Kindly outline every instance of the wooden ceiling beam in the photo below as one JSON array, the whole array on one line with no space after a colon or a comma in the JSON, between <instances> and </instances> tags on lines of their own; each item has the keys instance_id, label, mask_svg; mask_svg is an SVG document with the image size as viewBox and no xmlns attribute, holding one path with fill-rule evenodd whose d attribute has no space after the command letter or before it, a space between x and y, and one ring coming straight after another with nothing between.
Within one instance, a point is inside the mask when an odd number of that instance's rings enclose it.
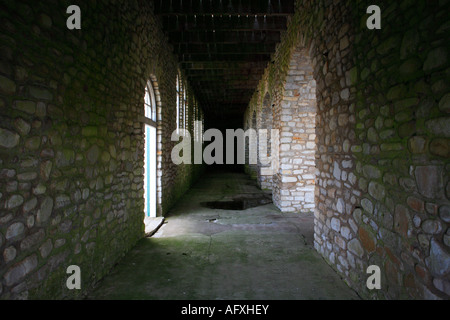
<instances>
[{"instance_id":1,"label":"wooden ceiling beam","mask_svg":"<svg viewBox=\"0 0 450 320\"><path fill-rule=\"evenodd\" d=\"M291 15L295 10L294 0L209 0L154 0L154 7L156 15L180 15L205 14L209 15L216 14L241 15L270 15L276 15L280 16L287 15Z\"/></svg>"},{"instance_id":2,"label":"wooden ceiling beam","mask_svg":"<svg viewBox=\"0 0 450 320\"><path fill-rule=\"evenodd\" d=\"M171 43L175 45L180 43L197 44L201 44L208 43L212 44L216 43L231 44L255 44L265 43L269 44L274 43L279 43L281 39L281 33L277 31L240 31L220 32L216 32L205 30L201 31L175 32L171 32L167 35Z\"/></svg>"},{"instance_id":3,"label":"wooden ceiling beam","mask_svg":"<svg viewBox=\"0 0 450 320\"><path fill-rule=\"evenodd\" d=\"M202 75L194 76L189 76L188 79L192 82L197 82L208 81L213 83L216 82L220 83L221 82L229 83L231 81L244 81L252 83L261 81L261 74L258 75L244 76L237 75L231 76L200 76Z\"/></svg>"},{"instance_id":4,"label":"wooden ceiling beam","mask_svg":"<svg viewBox=\"0 0 450 320\"><path fill-rule=\"evenodd\" d=\"M259 16L243 16L239 18L236 16L230 16L226 15L218 16L203 15L199 16L192 15L190 16L162 16L164 30L168 32L194 32L192 31L203 32L206 30L227 31L285 31L287 28L287 17Z\"/></svg>"},{"instance_id":5,"label":"wooden ceiling beam","mask_svg":"<svg viewBox=\"0 0 450 320\"><path fill-rule=\"evenodd\" d=\"M252 64L253 67L244 64L249 62L243 62L243 66L240 68L235 64L240 61L221 61L213 62L209 61L205 62L196 62L193 61L189 62L181 62L180 65L183 70L198 71L214 71L233 70L236 72L239 70L251 70L255 71L256 70L260 71L265 69L267 65L267 61L263 61L259 64Z\"/></svg>"},{"instance_id":6,"label":"wooden ceiling beam","mask_svg":"<svg viewBox=\"0 0 450 320\"><path fill-rule=\"evenodd\" d=\"M185 70L185 75L189 77L219 77L217 76L224 77L249 77L262 75L264 73L264 69L263 68L259 69L218 69L196 70L191 69Z\"/></svg>"},{"instance_id":7,"label":"wooden ceiling beam","mask_svg":"<svg viewBox=\"0 0 450 320\"><path fill-rule=\"evenodd\" d=\"M250 54L254 53L263 54L270 54L274 52L277 44L244 44L240 45L236 44L225 44L221 43L215 44L195 44L188 43L182 44L174 45L175 52L180 55L193 54Z\"/></svg>"},{"instance_id":8,"label":"wooden ceiling beam","mask_svg":"<svg viewBox=\"0 0 450 320\"><path fill-rule=\"evenodd\" d=\"M239 53L234 54L182 54L179 58L180 62L204 62L221 61L219 62L226 61L268 61L271 57L271 55L266 53L251 53L247 54Z\"/></svg>"},{"instance_id":9,"label":"wooden ceiling beam","mask_svg":"<svg viewBox=\"0 0 450 320\"><path fill-rule=\"evenodd\" d=\"M283 33L287 28L289 18L295 11L295 0L152 0L155 13L162 22L163 29L179 59L180 67L183 71L205 113L213 119L227 119L231 116L237 119L246 109L269 62L270 62Z\"/></svg>"}]
</instances>

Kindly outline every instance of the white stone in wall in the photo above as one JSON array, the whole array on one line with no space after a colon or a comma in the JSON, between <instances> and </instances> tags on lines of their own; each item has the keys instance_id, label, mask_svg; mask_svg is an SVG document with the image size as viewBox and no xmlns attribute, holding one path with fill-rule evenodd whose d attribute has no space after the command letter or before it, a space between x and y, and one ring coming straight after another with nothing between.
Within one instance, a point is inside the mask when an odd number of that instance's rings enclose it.
<instances>
[{"instance_id":1,"label":"white stone in wall","mask_svg":"<svg viewBox=\"0 0 450 320\"><path fill-rule=\"evenodd\" d=\"M272 168L263 167L262 169L261 167L261 175L264 176L272 176L274 173Z\"/></svg>"},{"instance_id":2,"label":"white stone in wall","mask_svg":"<svg viewBox=\"0 0 450 320\"><path fill-rule=\"evenodd\" d=\"M288 144L282 144L281 147L281 151L289 151L291 148L292 147Z\"/></svg>"},{"instance_id":3,"label":"white stone in wall","mask_svg":"<svg viewBox=\"0 0 450 320\"><path fill-rule=\"evenodd\" d=\"M298 181L296 177L283 176L282 178L282 182L285 183L289 183L296 182Z\"/></svg>"},{"instance_id":4,"label":"white stone in wall","mask_svg":"<svg viewBox=\"0 0 450 320\"><path fill-rule=\"evenodd\" d=\"M304 174L303 176L302 174L302 179L307 180L313 180L315 179L315 175L309 174Z\"/></svg>"},{"instance_id":5,"label":"white stone in wall","mask_svg":"<svg viewBox=\"0 0 450 320\"><path fill-rule=\"evenodd\" d=\"M338 163L336 161L334 164L333 176L338 180L342 179L341 178L341 170Z\"/></svg>"},{"instance_id":6,"label":"white stone in wall","mask_svg":"<svg viewBox=\"0 0 450 320\"><path fill-rule=\"evenodd\" d=\"M331 224L330 225L332 229L338 232L340 231L340 220L336 218L332 218L331 220Z\"/></svg>"}]
</instances>

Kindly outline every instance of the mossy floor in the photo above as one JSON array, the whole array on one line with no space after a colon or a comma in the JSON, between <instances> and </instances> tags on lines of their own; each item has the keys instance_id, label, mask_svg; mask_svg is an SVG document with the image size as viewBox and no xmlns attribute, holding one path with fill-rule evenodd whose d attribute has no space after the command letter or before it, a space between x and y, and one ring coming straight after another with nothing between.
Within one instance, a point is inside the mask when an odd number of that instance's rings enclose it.
<instances>
[{"instance_id":1,"label":"mossy floor","mask_svg":"<svg viewBox=\"0 0 450 320\"><path fill-rule=\"evenodd\" d=\"M191 189L166 218L166 222L152 238L143 239L99 285L90 295L88 299L215 300L257 300L358 299L358 297L327 264L313 248L313 214L283 214L274 205L270 204L241 211L230 211L201 207L201 202L226 200L235 195L253 194L260 192L252 181L244 174L234 173L213 172L205 175L202 180Z\"/></svg>"}]
</instances>

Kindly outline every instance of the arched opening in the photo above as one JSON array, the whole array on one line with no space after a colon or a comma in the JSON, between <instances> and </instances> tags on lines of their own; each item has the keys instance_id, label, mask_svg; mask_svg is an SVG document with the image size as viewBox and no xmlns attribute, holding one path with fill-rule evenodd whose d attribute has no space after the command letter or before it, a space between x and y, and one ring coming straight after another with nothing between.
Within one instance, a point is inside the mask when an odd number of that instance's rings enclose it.
<instances>
[{"instance_id":1,"label":"arched opening","mask_svg":"<svg viewBox=\"0 0 450 320\"><path fill-rule=\"evenodd\" d=\"M272 190L272 179L274 172L274 161L276 160L272 151L273 136L272 137L273 121L273 109L272 100L268 92L264 98L261 112L261 116L260 129L265 130L264 133L259 135L259 138L265 139L267 141L259 141L258 158L258 182L261 189Z\"/></svg>"},{"instance_id":2,"label":"arched opening","mask_svg":"<svg viewBox=\"0 0 450 320\"><path fill-rule=\"evenodd\" d=\"M161 215L161 200L162 196L161 183L161 178L162 174L161 169L162 154L161 121L161 103L158 84L155 77L151 76L145 87L144 104L145 113L144 124L145 143L144 144L144 210L146 230L148 226L152 224L152 219Z\"/></svg>"},{"instance_id":3,"label":"arched opening","mask_svg":"<svg viewBox=\"0 0 450 320\"><path fill-rule=\"evenodd\" d=\"M276 103L274 112L276 116L275 127L280 130L279 159L279 165L274 177L274 202L282 212L313 212L315 208L315 194L316 172L315 160L316 148L316 116L317 112L316 83L314 79L312 62L307 49L299 48L293 53L290 63L290 67L280 99Z\"/></svg>"},{"instance_id":4,"label":"arched opening","mask_svg":"<svg viewBox=\"0 0 450 320\"><path fill-rule=\"evenodd\" d=\"M252 162L251 160L253 159L257 159L258 155L258 146L257 139L252 141L250 141L250 139L246 139L246 141L248 140L248 147L245 149L248 150L248 161L249 173L252 178L253 179L257 179L258 171L258 166L257 164ZM257 130L257 114L255 109L252 114L250 129Z\"/></svg>"}]
</instances>

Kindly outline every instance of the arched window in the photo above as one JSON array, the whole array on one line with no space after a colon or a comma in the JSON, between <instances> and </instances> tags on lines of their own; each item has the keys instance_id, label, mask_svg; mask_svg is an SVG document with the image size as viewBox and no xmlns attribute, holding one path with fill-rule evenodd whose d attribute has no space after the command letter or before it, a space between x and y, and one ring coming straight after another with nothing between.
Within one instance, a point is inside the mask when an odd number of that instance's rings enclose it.
<instances>
[{"instance_id":1,"label":"arched window","mask_svg":"<svg viewBox=\"0 0 450 320\"><path fill-rule=\"evenodd\" d=\"M187 90L187 86L184 86L184 88L186 88L183 93L183 105L184 125L184 129L189 130L189 109Z\"/></svg>"},{"instance_id":2,"label":"arched window","mask_svg":"<svg viewBox=\"0 0 450 320\"><path fill-rule=\"evenodd\" d=\"M204 116L202 111L199 107L198 102L193 94L188 93L187 85L183 79L180 71L179 70L176 80L176 93L177 97L176 106L176 129L179 134L181 129L189 130L193 130L194 138L197 141L201 141L204 133ZM189 100L192 104L192 105L189 111Z\"/></svg>"},{"instance_id":3,"label":"arched window","mask_svg":"<svg viewBox=\"0 0 450 320\"><path fill-rule=\"evenodd\" d=\"M151 81L148 81L145 90L145 117L155 122L156 122L157 118L155 94Z\"/></svg>"},{"instance_id":4,"label":"arched window","mask_svg":"<svg viewBox=\"0 0 450 320\"><path fill-rule=\"evenodd\" d=\"M198 106L195 97L193 99L193 121L194 137L194 141L198 142L199 141L198 136L198 129L199 131L198 122L199 118L198 117Z\"/></svg>"},{"instance_id":5,"label":"arched window","mask_svg":"<svg viewBox=\"0 0 450 320\"><path fill-rule=\"evenodd\" d=\"M181 102L182 87L181 78L180 74L178 74L176 80L176 100L177 98L176 105L176 125L177 133L181 128L180 126L182 117L181 112L182 108L181 107L182 100Z\"/></svg>"},{"instance_id":6,"label":"arched window","mask_svg":"<svg viewBox=\"0 0 450 320\"><path fill-rule=\"evenodd\" d=\"M177 125L177 131L184 129L189 130L188 104L188 100L187 87L183 79L180 71L177 76L176 82L177 100L177 113L176 117Z\"/></svg>"},{"instance_id":7,"label":"arched window","mask_svg":"<svg viewBox=\"0 0 450 320\"><path fill-rule=\"evenodd\" d=\"M199 106L198 101L194 98L196 97L192 97L193 107L193 118L191 122L193 126L194 130L194 136L195 142L203 142L204 128L204 119L202 110Z\"/></svg>"},{"instance_id":8,"label":"arched window","mask_svg":"<svg viewBox=\"0 0 450 320\"><path fill-rule=\"evenodd\" d=\"M158 125L157 120L158 114L161 115L160 105L159 88L155 77L152 77L147 83L145 88L144 105L145 112L144 127L145 138L144 151L144 210L146 219L149 218L155 218L157 215L158 206L160 202L158 195L160 183L158 176ZM157 100L156 92L158 95L159 106Z\"/></svg>"},{"instance_id":9,"label":"arched window","mask_svg":"<svg viewBox=\"0 0 450 320\"><path fill-rule=\"evenodd\" d=\"M202 124L201 133L201 140L203 143L203 139L205 131L205 121L204 114L203 110L201 110L200 115L200 120Z\"/></svg>"}]
</instances>

